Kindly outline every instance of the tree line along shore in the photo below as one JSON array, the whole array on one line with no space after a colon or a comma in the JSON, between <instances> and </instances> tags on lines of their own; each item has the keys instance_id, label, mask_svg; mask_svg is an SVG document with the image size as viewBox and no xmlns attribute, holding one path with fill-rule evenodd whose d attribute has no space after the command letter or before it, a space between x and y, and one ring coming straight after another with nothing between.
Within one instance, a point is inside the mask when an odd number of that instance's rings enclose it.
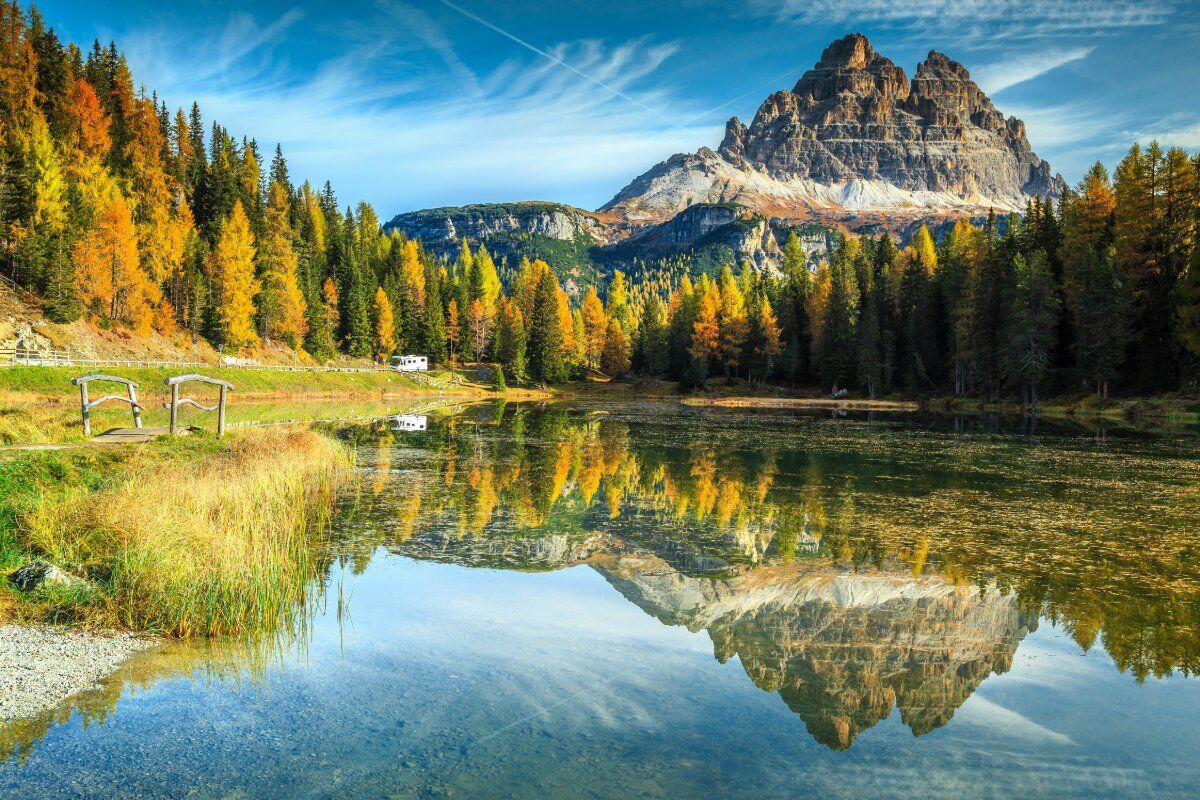
<instances>
[{"instance_id":1,"label":"tree line along shore","mask_svg":"<svg viewBox=\"0 0 1200 800\"><path fill-rule=\"evenodd\" d=\"M437 363L488 361L502 365L506 382L558 383L596 371L666 377L689 390L718 375L781 385L857 390L870 397L950 394L993 402L1016 398L1033 407L1046 392L1128 396L1177 391L1196 382L1200 334L1200 258L1197 254L1198 162L1182 150L1135 146L1110 176L1099 163L1059 201L1032 201L1025 214L957 224L939 238L923 227L901 248L892 236L844 237L814 273L794 236L785 243L780 272L760 273L731 262L713 275L689 264L635 263L636 282L617 269L602 285L584 285L569 265L529 259L496 261L483 244L463 242L457 259L436 259L416 240L385 231L369 203L342 207L332 187L294 181L280 147L271 156L254 140L205 121L198 105L172 112L151 91L139 89L117 45L82 47L60 40L38 11L0 1L0 61L5 67L0 113L0 255L7 273L38 296L48 319L61 322L82 318L99 327L202 338L230 354L283 345L304 361L322 362L342 352L359 358L417 351Z\"/></svg>"}]
</instances>

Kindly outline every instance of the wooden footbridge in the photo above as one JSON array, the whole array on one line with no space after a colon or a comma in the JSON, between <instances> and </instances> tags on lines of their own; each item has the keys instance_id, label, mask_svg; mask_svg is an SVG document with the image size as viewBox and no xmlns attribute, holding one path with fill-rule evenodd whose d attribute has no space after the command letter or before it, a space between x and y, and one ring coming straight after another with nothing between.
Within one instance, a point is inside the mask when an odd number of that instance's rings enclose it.
<instances>
[{"instance_id":1,"label":"wooden footbridge","mask_svg":"<svg viewBox=\"0 0 1200 800\"><path fill-rule=\"evenodd\" d=\"M73 379L72 383L79 387L83 430L86 437L91 437L91 410L104 403L114 401L128 404L131 408L134 427L110 429L90 440L95 444L144 443L165 435L185 435L197 428L179 425L179 410L186 405L207 412L217 411L217 437L223 436L226 425L226 404L228 392L234 389L233 383L197 374L191 374L167 378L164 382L170 391L170 400L162 405L169 410L169 427L143 427L141 413L144 409L137 399L138 384L132 380L109 374L95 373ZM203 383L218 387L218 400L215 405L207 406L194 399L180 396L182 386L189 383ZM94 382L114 383L125 386L125 394L107 394L90 400L89 385Z\"/></svg>"}]
</instances>

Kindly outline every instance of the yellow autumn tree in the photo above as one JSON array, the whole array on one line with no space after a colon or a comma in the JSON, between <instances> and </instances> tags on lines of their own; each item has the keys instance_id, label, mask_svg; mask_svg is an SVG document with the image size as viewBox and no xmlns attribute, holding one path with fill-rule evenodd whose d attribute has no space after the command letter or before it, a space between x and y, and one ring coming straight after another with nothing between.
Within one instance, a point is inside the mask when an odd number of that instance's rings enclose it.
<instances>
[{"instance_id":1,"label":"yellow autumn tree","mask_svg":"<svg viewBox=\"0 0 1200 800\"><path fill-rule=\"evenodd\" d=\"M237 201L229 218L222 227L210 257L210 270L216 291L216 308L223 342L227 347L236 348L257 343L259 339L254 327L255 300L263 288L255 276L255 242L242 203Z\"/></svg>"},{"instance_id":2,"label":"yellow autumn tree","mask_svg":"<svg viewBox=\"0 0 1200 800\"><path fill-rule=\"evenodd\" d=\"M290 201L287 190L280 182L273 182L270 188L264 235L257 252L262 276L262 293L260 305L263 332L270 338L284 341L294 349L307 331L307 308L297 274L299 256L292 244L293 233L290 223Z\"/></svg>"},{"instance_id":3,"label":"yellow autumn tree","mask_svg":"<svg viewBox=\"0 0 1200 800\"><path fill-rule=\"evenodd\" d=\"M403 273L412 298L419 308L424 308L425 300L425 269L422 262L417 242L413 239L405 240L401 255L401 269Z\"/></svg>"},{"instance_id":4,"label":"yellow autumn tree","mask_svg":"<svg viewBox=\"0 0 1200 800\"><path fill-rule=\"evenodd\" d=\"M575 323L570 306L570 301L568 296L561 286L556 286L557 310L557 317L562 339L562 349L565 363L577 363L576 353L577 339L575 329Z\"/></svg>"},{"instance_id":5,"label":"yellow autumn tree","mask_svg":"<svg viewBox=\"0 0 1200 800\"><path fill-rule=\"evenodd\" d=\"M705 277L698 288L701 293L698 313L692 331L690 354L700 363L703 375L707 377L709 364L719 352L720 342L719 316L721 303L720 295L716 285Z\"/></svg>"},{"instance_id":6,"label":"yellow autumn tree","mask_svg":"<svg viewBox=\"0 0 1200 800\"><path fill-rule=\"evenodd\" d=\"M394 351L396 346L395 335L395 323L393 306L384 290L380 287L376 291L373 303L373 309L375 349L382 356L390 356Z\"/></svg>"},{"instance_id":7,"label":"yellow autumn tree","mask_svg":"<svg viewBox=\"0 0 1200 800\"><path fill-rule=\"evenodd\" d=\"M329 330L333 331L337 330L340 320L340 314L338 310L339 302L339 293L335 282L329 277L327 277L322 287L322 303L326 320Z\"/></svg>"},{"instance_id":8,"label":"yellow autumn tree","mask_svg":"<svg viewBox=\"0 0 1200 800\"><path fill-rule=\"evenodd\" d=\"M719 355L727 376L736 374L741 358L749 328L744 296L734 280L730 269L726 267L721 271L720 288L721 304L719 314Z\"/></svg>"},{"instance_id":9,"label":"yellow autumn tree","mask_svg":"<svg viewBox=\"0 0 1200 800\"><path fill-rule=\"evenodd\" d=\"M810 320L811 340L810 344L814 360L819 357L821 338L824 331L826 314L828 309L832 283L830 270L827 263L822 262L813 278L811 288L806 301L806 311Z\"/></svg>"},{"instance_id":10,"label":"yellow autumn tree","mask_svg":"<svg viewBox=\"0 0 1200 800\"><path fill-rule=\"evenodd\" d=\"M589 286L582 305L582 320L584 336L584 351L587 366L593 369L597 367L605 345L605 339L608 323L603 305L596 292L594 286Z\"/></svg>"}]
</instances>

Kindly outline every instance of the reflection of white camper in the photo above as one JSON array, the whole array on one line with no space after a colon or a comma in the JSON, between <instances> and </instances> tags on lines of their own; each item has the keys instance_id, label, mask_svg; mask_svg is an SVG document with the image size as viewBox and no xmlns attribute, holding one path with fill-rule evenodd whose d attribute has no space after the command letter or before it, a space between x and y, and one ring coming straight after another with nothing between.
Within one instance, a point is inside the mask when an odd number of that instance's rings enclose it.
<instances>
[{"instance_id":1,"label":"reflection of white camper","mask_svg":"<svg viewBox=\"0 0 1200 800\"><path fill-rule=\"evenodd\" d=\"M427 416L423 415L397 415L391 418L394 423L393 431L403 432L420 431L426 430L427 424Z\"/></svg>"},{"instance_id":2,"label":"reflection of white camper","mask_svg":"<svg viewBox=\"0 0 1200 800\"><path fill-rule=\"evenodd\" d=\"M427 356L407 355L402 356L395 356L391 358L391 369L398 371L405 372L428 371L428 360Z\"/></svg>"}]
</instances>

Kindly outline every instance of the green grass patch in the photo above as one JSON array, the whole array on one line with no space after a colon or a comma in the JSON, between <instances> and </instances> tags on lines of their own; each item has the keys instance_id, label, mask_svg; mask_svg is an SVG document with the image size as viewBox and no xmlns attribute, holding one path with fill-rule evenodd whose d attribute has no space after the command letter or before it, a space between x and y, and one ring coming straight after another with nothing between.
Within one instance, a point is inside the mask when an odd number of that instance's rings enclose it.
<instances>
[{"instance_id":1,"label":"green grass patch","mask_svg":"<svg viewBox=\"0 0 1200 800\"><path fill-rule=\"evenodd\" d=\"M235 384L235 394L296 394L371 393L445 391L460 386L453 371L436 370L418 375L409 375L387 370L360 372L326 372L314 370L282 370L229 367L68 367L12 366L0 368L0 392L28 393L54 397L78 397L79 389L70 383L73 378L96 372L108 373L136 381L141 392L165 392L164 379L193 371ZM101 390L100 383L91 387L92 396L124 390L120 385L111 384ZM205 391L200 384L185 386L186 393Z\"/></svg>"}]
</instances>

